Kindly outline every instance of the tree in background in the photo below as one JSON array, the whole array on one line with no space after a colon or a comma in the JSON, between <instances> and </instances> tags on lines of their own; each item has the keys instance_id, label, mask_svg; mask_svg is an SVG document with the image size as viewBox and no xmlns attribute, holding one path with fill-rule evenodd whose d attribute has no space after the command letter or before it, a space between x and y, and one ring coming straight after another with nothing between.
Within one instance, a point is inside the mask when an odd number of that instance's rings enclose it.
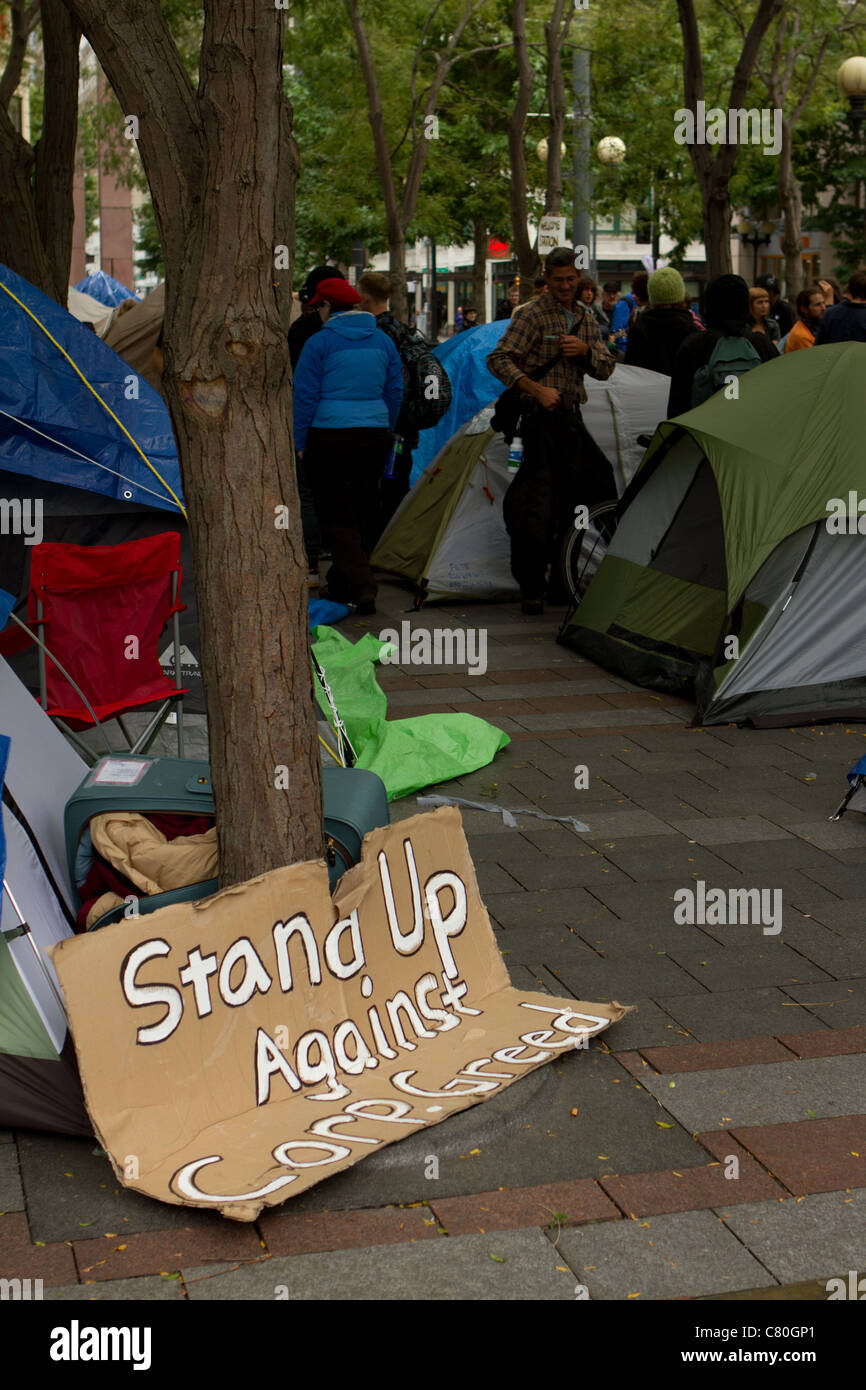
<instances>
[{"instance_id":1,"label":"tree in background","mask_svg":"<svg viewBox=\"0 0 866 1390\"><path fill-rule=\"evenodd\" d=\"M7 60L0 81L0 260L65 307L67 303L74 217L73 200L74 164L78 113L79 27L60 0L11 0ZM12 99L21 80L29 41L41 22L43 106L41 129L34 148L18 131L10 113Z\"/></svg>"},{"instance_id":2,"label":"tree in background","mask_svg":"<svg viewBox=\"0 0 866 1390\"><path fill-rule=\"evenodd\" d=\"M782 111L782 137L778 168L778 204L785 221L781 247L785 258L786 296L793 301L804 283L801 250L803 203L801 185L794 166L794 132L821 81L826 89L831 79L828 67L833 71L845 55L843 45L849 35L863 29L864 19L860 0L853 0L842 13L837 0L788 0L785 10L778 20L772 44L767 55L760 54L754 70L764 85L771 107Z\"/></svg>"},{"instance_id":3,"label":"tree in background","mask_svg":"<svg viewBox=\"0 0 866 1390\"><path fill-rule=\"evenodd\" d=\"M740 147L734 142L718 144L715 155L713 145L692 141L688 146L695 175L702 195L704 236L709 277L730 272L732 268L730 246L732 208L730 185ZM749 84L765 35L784 7L785 0L758 0L757 6L748 6L746 13L751 17L747 27L743 26L743 36L724 106L724 111L744 109ZM695 114L699 101L714 106L707 92L700 30L694 0L677 0L678 16L683 39L684 108ZM714 50L714 63L718 64L718 51Z\"/></svg>"},{"instance_id":4,"label":"tree in background","mask_svg":"<svg viewBox=\"0 0 866 1390\"><path fill-rule=\"evenodd\" d=\"M308 635L306 570L290 437L291 398L287 342L291 281L292 220L297 161L282 73L284 12L252 0L206 0L195 89L157 0L63 0L92 45L125 114L138 117L139 146L158 222L166 263L165 393L177 437L192 543L223 887L289 862L322 856L321 783Z\"/></svg>"}]
</instances>

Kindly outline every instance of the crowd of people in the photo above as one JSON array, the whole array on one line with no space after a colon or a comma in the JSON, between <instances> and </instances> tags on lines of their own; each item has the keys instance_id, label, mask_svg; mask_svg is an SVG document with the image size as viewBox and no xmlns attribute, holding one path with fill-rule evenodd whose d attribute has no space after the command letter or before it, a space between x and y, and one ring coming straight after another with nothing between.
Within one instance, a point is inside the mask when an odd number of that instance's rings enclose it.
<instances>
[{"instance_id":1,"label":"crowd of people","mask_svg":"<svg viewBox=\"0 0 866 1390\"><path fill-rule=\"evenodd\" d=\"M840 341L866 341L866 266L854 272L845 290L829 275L800 290L794 307L783 298L775 276L760 276L752 287L740 275L719 275L706 286L699 308L692 303L680 272L670 266L636 272L625 295L614 280L601 285L577 271L572 247L551 251L529 297L522 302L519 281L510 282L495 314L509 324L486 363L514 402L514 430L522 439L522 460L504 500L504 516L511 543L511 565L527 615L542 613L545 603L563 599L556 558L578 502L588 506L617 496L611 467L582 422L586 375L606 381L621 361L669 377L668 419L698 406L730 379L780 355ZM311 270L300 293L301 317L290 327L289 346L294 378L294 424L304 535L311 575L317 575L320 553L329 552L328 595L365 613L375 612L377 586L368 561L376 540L408 490L419 425L417 380L410 367L427 344L389 311L390 277L369 271L353 288L333 265ZM471 331L479 321L475 307L461 307L459 332Z\"/></svg>"}]
</instances>

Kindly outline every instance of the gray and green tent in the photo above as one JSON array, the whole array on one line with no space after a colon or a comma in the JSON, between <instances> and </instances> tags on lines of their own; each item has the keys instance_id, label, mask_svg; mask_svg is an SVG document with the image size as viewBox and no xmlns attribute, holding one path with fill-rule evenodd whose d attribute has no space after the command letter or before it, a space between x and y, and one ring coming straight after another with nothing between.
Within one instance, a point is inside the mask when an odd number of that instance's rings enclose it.
<instances>
[{"instance_id":1,"label":"gray and green tent","mask_svg":"<svg viewBox=\"0 0 866 1390\"><path fill-rule=\"evenodd\" d=\"M648 688L696 697L698 723L746 722L769 727L831 719L866 719L866 533L866 440L866 344L847 343L794 352L756 368L740 379L736 399L730 386L694 410L660 425L642 465L622 500L619 524L609 548L580 603L565 623L559 640L602 665Z\"/></svg>"},{"instance_id":2,"label":"gray and green tent","mask_svg":"<svg viewBox=\"0 0 866 1390\"><path fill-rule=\"evenodd\" d=\"M0 1128L36 1129L87 1136L93 1132L85 1109L63 1002L50 954L51 948L74 931L73 900L67 868L63 824L65 803L84 777L88 769L6 663L0 658L0 787L3 796L0 826ZM94 983L94 1008L99 1008L98 985Z\"/></svg>"}]
</instances>

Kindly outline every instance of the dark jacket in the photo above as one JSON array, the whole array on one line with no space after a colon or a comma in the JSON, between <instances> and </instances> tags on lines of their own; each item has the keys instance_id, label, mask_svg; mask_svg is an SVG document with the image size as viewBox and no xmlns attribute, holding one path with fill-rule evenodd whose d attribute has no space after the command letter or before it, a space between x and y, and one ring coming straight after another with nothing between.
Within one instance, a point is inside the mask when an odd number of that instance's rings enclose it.
<instances>
[{"instance_id":1,"label":"dark jacket","mask_svg":"<svg viewBox=\"0 0 866 1390\"><path fill-rule=\"evenodd\" d=\"M668 419L673 418L692 409L692 387L695 373L709 362L716 343L723 335L719 329L708 329L696 332L682 342L675 356L668 402ZM763 363L779 356L777 350L764 333L752 333L745 327L740 335L752 343Z\"/></svg>"},{"instance_id":2,"label":"dark jacket","mask_svg":"<svg viewBox=\"0 0 866 1390\"><path fill-rule=\"evenodd\" d=\"M850 301L843 302L825 311L815 336L815 345L849 341L866 341L866 303L854 303Z\"/></svg>"},{"instance_id":3,"label":"dark jacket","mask_svg":"<svg viewBox=\"0 0 866 1390\"><path fill-rule=\"evenodd\" d=\"M779 297L774 305L770 310L769 316L779 325L780 338L790 332L797 320L797 316L787 301Z\"/></svg>"},{"instance_id":4,"label":"dark jacket","mask_svg":"<svg viewBox=\"0 0 866 1390\"><path fill-rule=\"evenodd\" d=\"M637 317L629 335L625 356L625 364L644 368L669 376L673 373L674 358L681 343L695 332L695 323L689 311L684 308L658 308L649 307Z\"/></svg>"},{"instance_id":5,"label":"dark jacket","mask_svg":"<svg viewBox=\"0 0 866 1390\"><path fill-rule=\"evenodd\" d=\"M322 320L318 311L302 315L290 326L288 337L291 366L293 373L296 367L302 350L308 340L322 328Z\"/></svg>"}]
</instances>

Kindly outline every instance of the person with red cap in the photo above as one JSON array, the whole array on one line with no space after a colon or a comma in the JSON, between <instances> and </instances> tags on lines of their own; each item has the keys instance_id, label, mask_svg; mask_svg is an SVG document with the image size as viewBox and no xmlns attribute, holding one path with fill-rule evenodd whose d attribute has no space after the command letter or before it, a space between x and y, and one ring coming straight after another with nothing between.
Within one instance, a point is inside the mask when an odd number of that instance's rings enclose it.
<instances>
[{"instance_id":1,"label":"person with red cap","mask_svg":"<svg viewBox=\"0 0 866 1390\"><path fill-rule=\"evenodd\" d=\"M377 537L379 486L389 454L403 396L403 374L399 355L388 335L378 332L375 315L357 310L361 294L344 280L333 278L320 282L309 305L328 305L323 328L308 340L301 352L294 375L294 426L295 446L313 491L325 543L333 558L327 578L329 597L355 605L357 613L375 613L376 588L368 557Z\"/></svg>"}]
</instances>

